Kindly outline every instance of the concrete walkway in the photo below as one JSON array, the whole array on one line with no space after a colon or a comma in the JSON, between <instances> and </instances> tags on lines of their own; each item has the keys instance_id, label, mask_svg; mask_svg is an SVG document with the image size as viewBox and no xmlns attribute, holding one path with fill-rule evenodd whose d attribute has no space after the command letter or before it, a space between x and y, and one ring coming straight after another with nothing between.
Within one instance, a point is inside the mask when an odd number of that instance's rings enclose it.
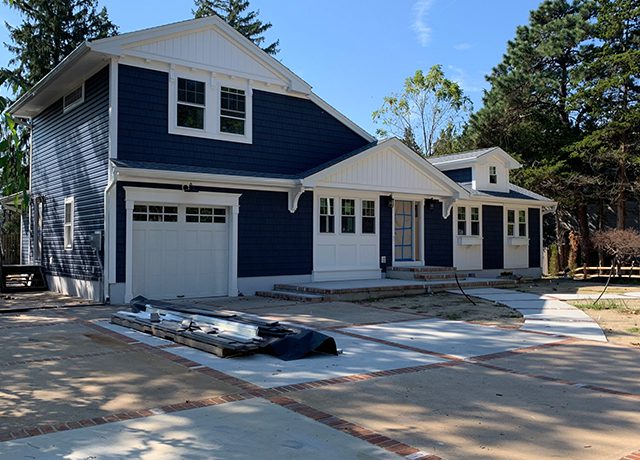
<instances>
[{"instance_id":1,"label":"concrete walkway","mask_svg":"<svg viewBox=\"0 0 640 460\"><path fill-rule=\"evenodd\" d=\"M607 342L606 337L599 325L589 316L581 310L563 301L551 299L545 296L502 289L490 288L464 290L468 295L500 303L516 310L523 314L525 321L520 330L547 333L588 340ZM459 295L460 291L448 291Z\"/></svg>"}]
</instances>

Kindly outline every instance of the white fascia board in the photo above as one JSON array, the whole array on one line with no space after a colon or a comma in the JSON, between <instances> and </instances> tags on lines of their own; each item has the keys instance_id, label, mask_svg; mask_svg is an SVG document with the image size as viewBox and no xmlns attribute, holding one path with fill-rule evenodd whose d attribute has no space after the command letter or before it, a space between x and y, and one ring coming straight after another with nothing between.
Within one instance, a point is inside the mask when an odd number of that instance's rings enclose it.
<instances>
[{"instance_id":1,"label":"white fascia board","mask_svg":"<svg viewBox=\"0 0 640 460\"><path fill-rule=\"evenodd\" d=\"M543 201L537 200L533 198L529 199L513 198L500 197L486 196L476 196L472 195L468 197L470 201L503 205L505 206L520 205L528 207L547 207L551 206L556 207L557 203L550 201Z\"/></svg>"},{"instance_id":2,"label":"white fascia board","mask_svg":"<svg viewBox=\"0 0 640 460\"><path fill-rule=\"evenodd\" d=\"M157 182L161 180L167 183L182 184L191 184L199 186L237 188L278 191L287 191L300 186L300 180L260 177L229 175L161 170L153 170L138 168L129 168L115 167L115 172L118 181Z\"/></svg>"},{"instance_id":3,"label":"white fascia board","mask_svg":"<svg viewBox=\"0 0 640 460\"><path fill-rule=\"evenodd\" d=\"M366 131L317 95L315 93L311 92L308 98L314 103L323 109L328 113L341 122L357 134L361 136L370 142L376 141L376 137L372 135Z\"/></svg>"},{"instance_id":4,"label":"white fascia board","mask_svg":"<svg viewBox=\"0 0 640 460\"><path fill-rule=\"evenodd\" d=\"M445 161L431 164L439 169L444 170L448 170L462 168L466 166L471 167L479 163L479 161L488 155L495 154L499 155L503 160L509 169L518 169L522 167L522 164L520 163L502 149L498 147L494 147L474 157L469 158L455 159Z\"/></svg>"},{"instance_id":5,"label":"white fascia board","mask_svg":"<svg viewBox=\"0 0 640 460\"><path fill-rule=\"evenodd\" d=\"M91 42L90 45L93 50L119 56L129 54L128 47L137 46L160 39L168 39L175 36L207 29L214 27L231 41L240 46L246 53L278 75L282 76L291 90L308 94L311 92L311 86L277 60L263 51L256 45L216 15L204 18L188 20L128 33Z\"/></svg>"},{"instance_id":6,"label":"white fascia board","mask_svg":"<svg viewBox=\"0 0 640 460\"><path fill-rule=\"evenodd\" d=\"M449 178L427 161L421 158L397 138L390 138L368 149L316 173L303 179L303 185L310 188L314 187L322 179L351 164L360 160L367 155L371 155L383 148L392 148L401 155L420 171L445 189L450 189L453 194L457 194L456 198L462 198L469 196L469 192L454 181Z\"/></svg>"}]
</instances>

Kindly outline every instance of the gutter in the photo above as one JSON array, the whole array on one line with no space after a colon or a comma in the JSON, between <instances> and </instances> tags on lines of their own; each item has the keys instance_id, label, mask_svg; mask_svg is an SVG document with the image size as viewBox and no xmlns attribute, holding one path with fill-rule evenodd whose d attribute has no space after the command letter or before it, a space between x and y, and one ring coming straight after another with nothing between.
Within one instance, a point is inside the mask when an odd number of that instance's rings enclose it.
<instances>
[{"instance_id":1,"label":"gutter","mask_svg":"<svg viewBox=\"0 0 640 460\"><path fill-rule=\"evenodd\" d=\"M79 45L76 49L61 61L58 65L13 103L7 110L8 113L13 115L16 111L20 109L36 95L38 94L39 90L48 85L49 82L63 72L67 66L75 62L91 51L89 44L89 42L85 41Z\"/></svg>"}]
</instances>

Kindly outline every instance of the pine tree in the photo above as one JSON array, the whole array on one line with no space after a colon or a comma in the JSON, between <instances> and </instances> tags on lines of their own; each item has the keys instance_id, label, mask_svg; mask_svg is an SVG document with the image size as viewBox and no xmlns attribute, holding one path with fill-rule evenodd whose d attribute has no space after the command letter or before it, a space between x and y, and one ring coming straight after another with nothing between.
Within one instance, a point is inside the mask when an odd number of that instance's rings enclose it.
<instances>
[{"instance_id":1,"label":"pine tree","mask_svg":"<svg viewBox=\"0 0 640 460\"><path fill-rule=\"evenodd\" d=\"M86 40L103 38L117 33L117 27L109 20L106 8L98 9L97 0L3 0L18 11L22 17L22 23L17 27L7 26L11 42L5 46L14 56L9 62L10 69L3 69L7 82L19 91L28 89L41 79L81 43Z\"/></svg>"},{"instance_id":2,"label":"pine tree","mask_svg":"<svg viewBox=\"0 0 640 460\"><path fill-rule=\"evenodd\" d=\"M0 194L5 196L14 193L26 191L28 184L28 147L29 129L17 123L5 110L10 105L11 100L29 89L58 64L81 43L86 40L102 38L117 33L117 29L109 19L105 8L98 10L97 0L2 0L5 4L16 9L22 17L21 24L14 27L7 25L11 42L5 45L14 56L9 62L9 68L0 68L0 87L4 87L8 96L0 97Z\"/></svg>"},{"instance_id":3,"label":"pine tree","mask_svg":"<svg viewBox=\"0 0 640 460\"><path fill-rule=\"evenodd\" d=\"M267 46L262 46L265 40L264 33L272 27L272 24L268 22L264 23L258 19L259 11L246 11L249 7L249 0L195 0L196 11L193 11L195 18L200 18L210 16L216 14L243 35L267 53L271 55L276 55L278 51L279 39Z\"/></svg>"}]
</instances>

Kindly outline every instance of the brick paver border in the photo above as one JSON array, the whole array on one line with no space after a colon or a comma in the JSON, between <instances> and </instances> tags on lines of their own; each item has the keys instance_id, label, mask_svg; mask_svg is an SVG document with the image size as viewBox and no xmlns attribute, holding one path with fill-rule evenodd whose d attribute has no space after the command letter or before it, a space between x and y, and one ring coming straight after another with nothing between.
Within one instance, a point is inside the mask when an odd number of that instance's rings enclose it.
<instances>
[{"instance_id":1,"label":"brick paver border","mask_svg":"<svg viewBox=\"0 0 640 460\"><path fill-rule=\"evenodd\" d=\"M640 450L635 451L621 458L620 460L640 460Z\"/></svg>"}]
</instances>

